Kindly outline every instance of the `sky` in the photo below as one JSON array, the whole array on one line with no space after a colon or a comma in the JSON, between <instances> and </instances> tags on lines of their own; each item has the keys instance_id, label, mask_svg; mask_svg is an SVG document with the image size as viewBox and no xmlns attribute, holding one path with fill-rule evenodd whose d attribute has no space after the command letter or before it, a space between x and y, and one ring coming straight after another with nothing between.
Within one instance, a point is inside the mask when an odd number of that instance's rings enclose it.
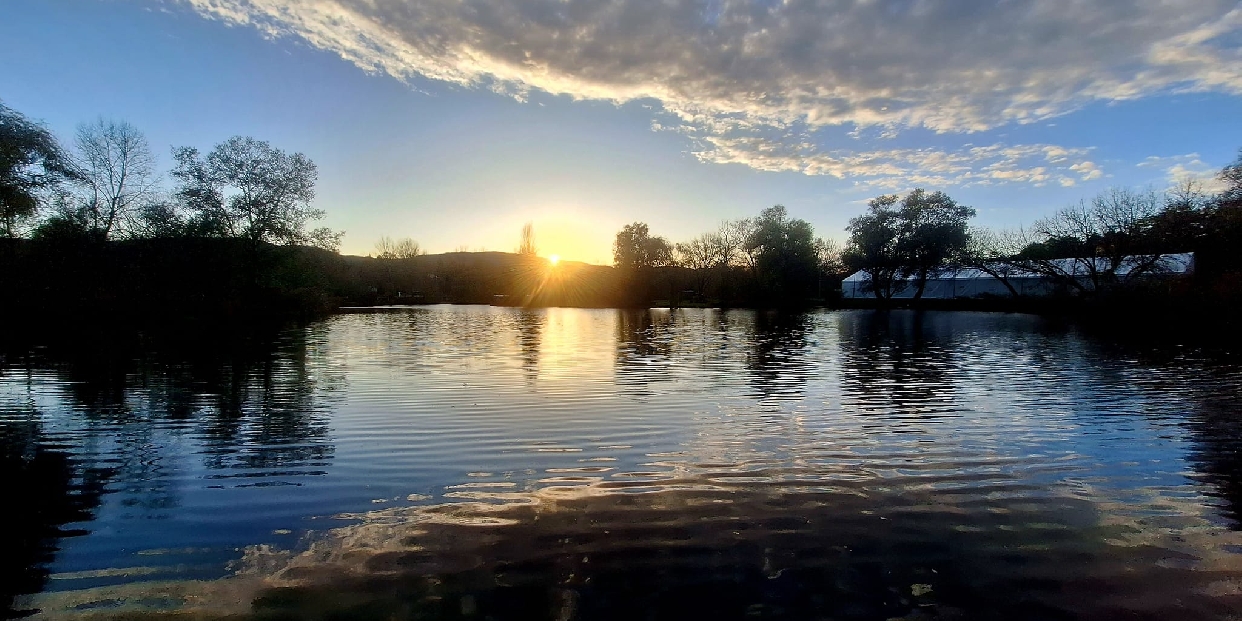
<instances>
[{"instance_id":1,"label":"sky","mask_svg":"<svg viewBox=\"0 0 1242 621\"><path fill-rule=\"evenodd\" d=\"M174 146L209 148L235 135L251 135L313 159L319 171L315 206L326 211L325 225L345 231L341 251L370 254L380 236L413 237L429 252L516 249L523 223L533 222L540 254L607 264L615 232L631 221L647 222L652 232L680 242L778 203L814 226L818 235L845 241L847 220L864 212L869 198L919 187L944 191L977 210L976 225L1014 228L1114 186L1163 189L1182 177L1199 178L1211 187L1215 172L1238 157L1242 132L1242 1L1115 0L1110 2L1019 0L2 0L0 12L0 100L71 142L76 125L100 118L126 120L144 132L165 171Z\"/></svg>"}]
</instances>

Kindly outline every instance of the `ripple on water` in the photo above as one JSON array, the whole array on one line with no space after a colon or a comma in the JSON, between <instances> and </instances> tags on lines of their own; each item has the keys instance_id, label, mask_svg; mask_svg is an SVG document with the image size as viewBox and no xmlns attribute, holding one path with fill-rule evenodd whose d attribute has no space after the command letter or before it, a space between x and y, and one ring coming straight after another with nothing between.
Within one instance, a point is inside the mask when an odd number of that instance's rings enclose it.
<instances>
[{"instance_id":1,"label":"ripple on water","mask_svg":"<svg viewBox=\"0 0 1242 621\"><path fill-rule=\"evenodd\" d=\"M1116 355L1071 332L1057 331L1030 317L952 313L776 313L441 307L337 317L282 332L147 351L132 344L102 357L64 346L6 359L0 370L0 419L7 480L40 481L27 495L24 533L46 532L56 551L50 559L30 554L15 561L50 572L18 604L44 607L46 616L173 610L299 617L314 614L457 615L624 617L655 610L687 616L880 619L940 615L948 618L1073 617L1224 618L1242 608L1238 538L1241 376L1235 367L1187 354L1171 361Z\"/></svg>"}]
</instances>

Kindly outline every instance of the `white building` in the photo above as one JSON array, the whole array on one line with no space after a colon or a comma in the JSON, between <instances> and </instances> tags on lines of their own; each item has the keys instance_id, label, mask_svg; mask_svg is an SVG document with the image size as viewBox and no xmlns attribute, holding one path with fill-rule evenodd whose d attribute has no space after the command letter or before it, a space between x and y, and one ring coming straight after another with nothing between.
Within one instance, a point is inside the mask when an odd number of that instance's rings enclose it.
<instances>
[{"instance_id":1,"label":"white building","mask_svg":"<svg viewBox=\"0 0 1242 621\"><path fill-rule=\"evenodd\" d=\"M948 299L990 297L1008 297L1013 295L1001 280L979 269L957 269L945 271L928 279L922 297L929 299ZM1055 280L1045 275L1015 268L1008 268L1005 275L1008 282L1021 296L1043 296L1057 292L1059 288ZM1139 277L1185 276L1193 273L1194 253L1161 255L1156 268ZM842 281L843 298L875 298L869 276L863 271L853 273ZM1053 262L1061 272L1074 277L1087 288L1091 289L1090 264L1078 259L1058 259ZM912 299L917 289L912 279L904 281L899 279L894 286L893 299ZM1147 262L1150 257L1127 257L1115 273L1122 281L1137 266ZM1096 258L1097 271L1106 271L1106 259Z\"/></svg>"}]
</instances>

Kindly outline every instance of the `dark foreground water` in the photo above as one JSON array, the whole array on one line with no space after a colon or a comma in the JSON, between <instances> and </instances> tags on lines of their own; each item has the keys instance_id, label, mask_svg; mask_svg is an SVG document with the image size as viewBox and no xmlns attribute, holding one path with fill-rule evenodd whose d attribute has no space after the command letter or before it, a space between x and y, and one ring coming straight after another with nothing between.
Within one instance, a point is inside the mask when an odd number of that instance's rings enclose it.
<instances>
[{"instance_id":1,"label":"dark foreground water","mask_svg":"<svg viewBox=\"0 0 1242 621\"><path fill-rule=\"evenodd\" d=\"M173 334L59 339L8 346L0 363L0 473L4 521L0 605L19 616L40 609L44 617L217 617L352 619L461 618L525 619L770 618L809 619L1228 619L1242 617L1242 371L1225 357L1111 347L1028 316L949 313L642 311L429 307L343 315L302 327L243 335L188 326Z\"/></svg>"}]
</instances>

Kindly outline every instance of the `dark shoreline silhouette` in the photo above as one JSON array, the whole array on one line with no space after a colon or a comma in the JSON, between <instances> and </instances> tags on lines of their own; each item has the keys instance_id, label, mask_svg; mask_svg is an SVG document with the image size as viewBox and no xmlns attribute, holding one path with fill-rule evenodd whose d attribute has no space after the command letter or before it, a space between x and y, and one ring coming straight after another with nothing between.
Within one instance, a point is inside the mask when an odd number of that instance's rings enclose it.
<instances>
[{"instance_id":1,"label":"dark shoreline silhouette","mask_svg":"<svg viewBox=\"0 0 1242 621\"><path fill-rule=\"evenodd\" d=\"M250 265L247 251L238 240L193 238L114 241L89 243L39 240L0 240L0 256L6 257L6 268L0 271L0 290L7 292L0 304L0 322L26 330L62 330L66 324L96 329L117 325L140 328L172 327L193 330L202 325L268 325L329 315L359 307L432 304L488 304L501 306L618 308L687 307L778 309L841 308L949 310L1036 314L1126 340L1231 343L1242 340L1242 326L1231 309L1242 308L1242 291L1229 288L1229 279L1211 272L1184 277L1173 286L1121 289L1090 297L994 297L974 299L842 299L833 288L826 297L776 298L741 278L728 299L711 299L682 286L693 275L684 267L660 267L638 274L612 267L563 262L553 268L545 259L500 252L456 253L389 259L341 255L316 248L269 246L259 266Z\"/></svg>"}]
</instances>

